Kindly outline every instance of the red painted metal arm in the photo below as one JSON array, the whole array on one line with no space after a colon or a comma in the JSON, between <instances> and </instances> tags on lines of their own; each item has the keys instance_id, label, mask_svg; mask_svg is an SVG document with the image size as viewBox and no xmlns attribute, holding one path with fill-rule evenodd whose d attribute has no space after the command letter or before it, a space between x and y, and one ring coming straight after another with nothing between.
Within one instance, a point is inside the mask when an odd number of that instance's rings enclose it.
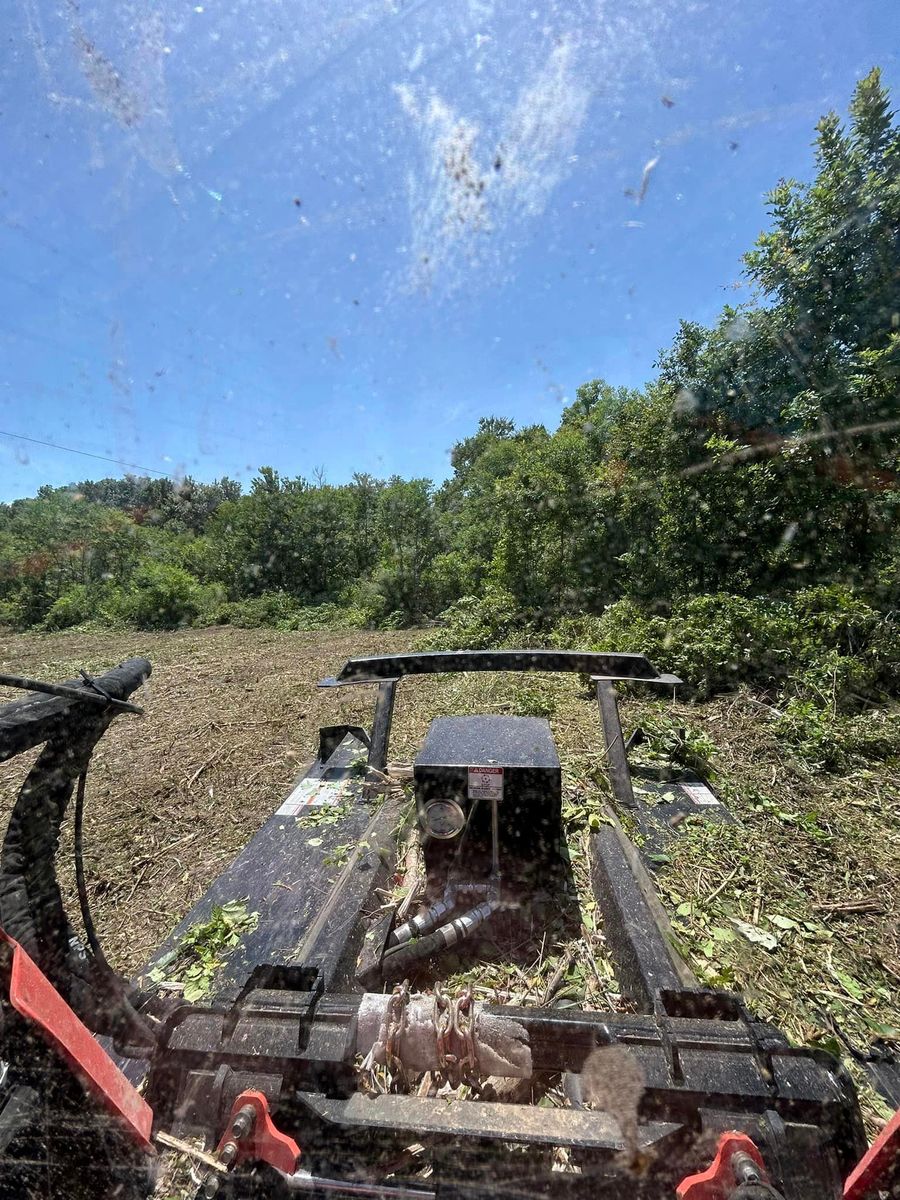
<instances>
[{"instance_id":1,"label":"red painted metal arm","mask_svg":"<svg viewBox=\"0 0 900 1200\"><path fill-rule=\"evenodd\" d=\"M241 1093L234 1102L227 1129L216 1150L216 1156L231 1167L246 1159L265 1162L288 1175L295 1174L302 1154L296 1142L277 1128L271 1118L267 1099L261 1092L248 1090Z\"/></svg>"},{"instance_id":2,"label":"red painted metal arm","mask_svg":"<svg viewBox=\"0 0 900 1200\"><path fill-rule=\"evenodd\" d=\"M37 1028L48 1043L117 1122L130 1138L148 1152L153 1152L151 1137L153 1118L152 1110L98 1043L87 1028L20 945L0 928L0 941L12 948L12 957L9 979L9 1002L13 1009Z\"/></svg>"},{"instance_id":3,"label":"red painted metal arm","mask_svg":"<svg viewBox=\"0 0 900 1200\"><path fill-rule=\"evenodd\" d=\"M843 1200L872 1200L892 1182L900 1188L900 1111L899 1109L845 1181Z\"/></svg>"}]
</instances>

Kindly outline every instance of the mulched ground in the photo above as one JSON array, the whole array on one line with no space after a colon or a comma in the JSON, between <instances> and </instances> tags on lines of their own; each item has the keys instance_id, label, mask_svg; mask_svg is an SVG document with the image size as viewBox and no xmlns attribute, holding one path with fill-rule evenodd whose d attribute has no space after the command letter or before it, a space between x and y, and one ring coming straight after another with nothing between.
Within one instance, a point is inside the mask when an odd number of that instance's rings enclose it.
<instances>
[{"instance_id":1,"label":"mulched ground","mask_svg":"<svg viewBox=\"0 0 900 1200\"><path fill-rule=\"evenodd\" d=\"M225 627L186 632L29 635L8 637L2 652L2 670L60 682L75 676L80 667L98 673L128 657L142 654L154 664L150 682L133 698L145 708L145 716L119 716L98 745L89 773L84 828L85 870L97 932L113 965L127 973L136 970L277 806L316 751L319 725L365 718L372 703L366 689L318 690L316 680L338 670L348 656L404 648L409 634L290 634ZM0 804L5 815L35 754L0 765ZM71 871L71 847L64 835L60 867L64 886ZM77 900L69 900L69 911L77 914Z\"/></svg>"},{"instance_id":2,"label":"mulched ground","mask_svg":"<svg viewBox=\"0 0 900 1200\"><path fill-rule=\"evenodd\" d=\"M285 633L224 628L170 633L79 633L8 635L0 648L0 669L58 681L72 678L81 667L98 672L133 654L152 660L154 676L137 700L147 708L145 717L119 716L99 746L89 777L85 832L87 878L97 930L112 962L126 973L135 970L272 812L314 754L319 724L371 721L372 689L316 690L316 680L337 670L348 656L405 650L416 641L416 631ZM702 980L743 990L755 1012L781 1026L792 1038L840 1049L831 1020L862 1045L899 1024L900 928L897 918L897 864L900 860L900 765L895 761L859 764L838 775L817 771L796 760L777 737L773 714L750 695L738 694L695 705L628 697L621 706L625 729L676 724L715 745L707 765L713 783L742 824L733 831L688 828L676 841L657 881L684 955ZM391 759L410 761L432 717L445 712L524 712L549 716L566 771L564 809L574 884L584 916L581 930L562 920L515 947L512 961L447 962L455 983L472 982L486 998L517 1003L546 1001L603 1007L620 1002L587 882L586 827L608 796L596 709L575 678L501 677L488 675L407 680L399 691ZM6 813L34 754L0 766L0 808ZM869 1091L862 1097L871 1131L887 1109ZM64 834L61 869L64 887L71 887L71 845ZM736 921L766 934L765 944L749 939Z\"/></svg>"}]
</instances>

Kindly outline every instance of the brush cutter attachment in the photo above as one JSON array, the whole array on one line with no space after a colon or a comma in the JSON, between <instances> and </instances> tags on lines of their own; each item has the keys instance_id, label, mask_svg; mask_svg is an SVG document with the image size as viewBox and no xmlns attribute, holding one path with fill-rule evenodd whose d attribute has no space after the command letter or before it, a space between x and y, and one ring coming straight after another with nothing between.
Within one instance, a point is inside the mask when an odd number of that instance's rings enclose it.
<instances>
[{"instance_id":1,"label":"brush cutter attachment","mask_svg":"<svg viewBox=\"0 0 900 1200\"><path fill-rule=\"evenodd\" d=\"M0 867L0 1007L3 1017L0 1078L0 1196L59 1197L102 1193L130 1200L150 1194L151 1146L179 1148L191 1159L201 1196L277 1197L303 1192L400 1200L534 1200L535 1195L595 1200L867 1200L896 1195L900 1128L894 1123L867 1152L856 1089L839 1059L821 1050L795 1045L729 993L701 988L677 953L649 869L618 817L659 838L676 836L677 823L655 825L635 793L612 680L671 687L643 656L545 651L482 651L351 660L328 686L373 685L377 690L372 729L340 724L321 729L318 756L279 807L129 984L114 974L67 920L52 865L66 803L115 707L150 671L136 659L100 680L107 704L70 697L23 701L0 712L0 757L47 741L14 809ZM478 985L474 966L523 930L540 935L546 892L575 897L561 836L561 768L548 725L529 717L438 718L410 771L389 766L388 748L396 687L407 674L500 670L580 671L595 680L614 810L582 836L597 912L623 1003L602 1010L549 1006L552 986L531 1005L503 1006ZM252 916L199 1003L178 997L178 980L191 933L239 899ZM730 818L704 781L689 776L665 782L666 802L714 820ZM394 902L400 859L410 847L421 853L422 879ZM469 973L452 987L440 971L451 963Z\"/></svg>"}]
</instances>

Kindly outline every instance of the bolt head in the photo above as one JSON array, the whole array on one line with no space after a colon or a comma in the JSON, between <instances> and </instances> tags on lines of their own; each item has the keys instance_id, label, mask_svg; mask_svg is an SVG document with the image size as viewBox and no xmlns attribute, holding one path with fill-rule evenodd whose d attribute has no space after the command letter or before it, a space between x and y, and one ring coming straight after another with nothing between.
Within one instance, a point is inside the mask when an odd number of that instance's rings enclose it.
<instances>
[{"instance_id":1,"label":"bolt head","mask_svg":"<svg viewBox=\"0 0 900 1200\"><path fill-rule=\"evenodd\" d=\"M256 1120L256 1111L254 1107L248 1104L241 1108L235 1117L232 1123L232 1135L236 1140L240 1140L248 1135L252 1130Z\"/></svg>"}]
</instances>

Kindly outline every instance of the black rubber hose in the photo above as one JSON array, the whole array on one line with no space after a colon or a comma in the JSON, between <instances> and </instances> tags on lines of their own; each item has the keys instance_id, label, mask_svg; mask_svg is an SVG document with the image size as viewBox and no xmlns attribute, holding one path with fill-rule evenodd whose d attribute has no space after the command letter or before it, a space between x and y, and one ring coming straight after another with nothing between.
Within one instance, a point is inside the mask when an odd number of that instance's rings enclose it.
<instances>
[{"instance_id":1,"label":"black rubber hose","mask_svg":"<svg viewBox=\"0 0 900 1200\"><path fill-rule=\"evenodd\" d=\"M123 988L125 997L137 1014L153 1006L157 1000L155 994L142 991L123 978L110 966L96 932L92 917L87 893L83 862L83 818L86 788L87 768L78 777L75 800L74 821L74 838L76 886L81 914L87 940L91 950L100 967ZM131 1057L140 1057L139 1053L125 1043L120 1044L117 1039L116 1045L126 1053L131 1049Z\"/></svg>"},{"instance_id":2,"label":"black rubber hose","mask_svg":"<svg viewBox=\"0 0 900 1200\"><path fill-rule=\"evenodd\" d=\"M436 954L445 947L446 943L442 935L436 931L424 936L391 948L385 952L382 962L382 971L385 978L400 978L406 966L415 961Z\"/></svg>"},{"instance_id":3,"label":"black rubber hose","mask_svg":"<svg viewBox=\"0 0 900 1200\"><path fill-rule=\"evenodd\" d=\"M0 854L0 926L19 943L85 1024L94 1032L112 1036L115 1042L150 1050L156 1042L156 1030L135 1008L135 1001L143 1007L143 997L109 966L100 954L91 953L77 937L66 914L54 868L61 826L77 780L86 770L95 745L117 713L111 704L63 704L60 700L32 696L0 707L0 761L40 743L46 743L23 783L9 819ZM96 684L105 695L125 699L150 675L151 667L145 659L131 659L106 674ZM81 888L86 896L82 864ZM82 780L81 801L83 807L85 786Z\"/></svg>"},{"instance_id":4,"label":"black rubber hose","mask_svg":"<svg viewBox=\"0 0 900 1200\"><path fill-rule=\"evenodd\" d=\"M90 909L85 880L83 861L83 818L87 772L86 768L78 777L74 815L74 839L76 884L80 909L87 939L94 956L109 970L109 966L97 936Z\"/></svg>"},{"instance_id":5,"label":"black rubber hose","mask_svg":"<svg viewBox=\"0 0 900 1200\"><path fill-rule=\"evenodd\" d=\"M111 696L99 689L90 676L82 673L88 688L77 685L63 685L34 680L26 677L4 674L0 674L0 684L7 687L46 694L57 697L91 703L101 707L113 707L140 715L144 714L143 709L138 706Z\"/></svg>"}]
</instances>

